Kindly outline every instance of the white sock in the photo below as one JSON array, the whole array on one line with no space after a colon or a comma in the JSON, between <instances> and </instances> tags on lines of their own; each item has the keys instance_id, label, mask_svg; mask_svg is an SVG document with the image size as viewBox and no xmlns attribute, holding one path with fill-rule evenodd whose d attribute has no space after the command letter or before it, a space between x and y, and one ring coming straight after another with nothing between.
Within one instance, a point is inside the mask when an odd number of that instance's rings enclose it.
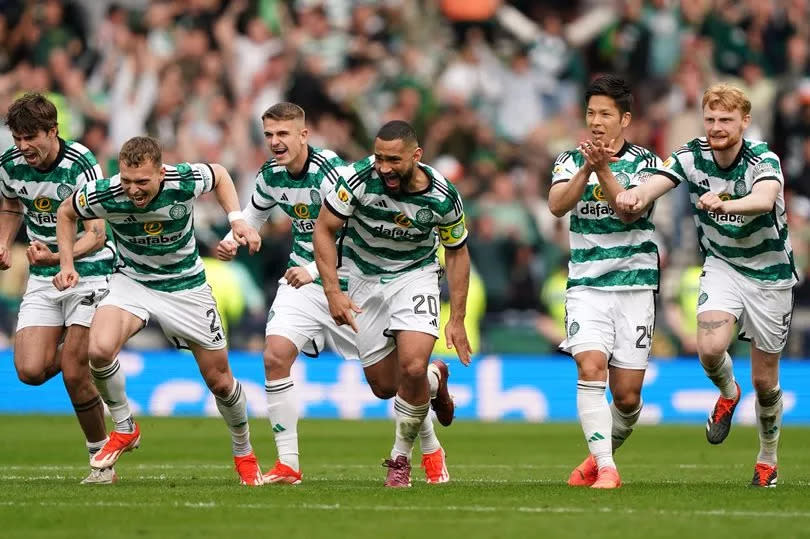
<instances>
[{"instance_id":1,"label":"white sock","mask_svg":"<svg viewBox=\"0 0 810 539\"><path fill-rule=\"evenodd\" d=\"M435 433L434 425L429 413L424 419L419 430L419 434L421 449L423 455L433 453L441 448L440 443Z\"/></svg>"},{"instance_id":2,"label":"white sock","mask_svg":"<svg viewBox=\"0 0 810 539\"><path fill-rule=\"evenodd\" d=\"M432 363L428 365L427 371L427 375L429 384L429 398L432 399L436 397L441 376L438 367Z\"/></svg>"},{"instance_id":3,"label":"white sock","mask_svg":"<svg viewBox=\"0 0 810 539\"><path fill-rule=\"evenodd\" d=\"M610 408L612 419L612 429L611 433L612 449L613 453L623 444L633 431L634 426L637 422L639 418L643 404L643 402L639 402L638 408L634 411L628 414L624 413L616 407L614 402L611 402Z\"/></svg>"},{"instance_id":4,"label":"white sock","mask_svg":"<svg viewBox=\"0 0 810 539\"><path fill-rule=\"evenodd\" d=\"M758 422L760 446L757 462L761 462L773 466L777 466L777 449L782 425L783 403L782 392L778 384L775 388L761 395L757 395L755 407Z\"/></svg>"},{"instance_id":5,"label":"white sock","mask_svg":"<svg viewBox=\"0 0 810 539\"><path fill-rule=\"evenodd\" d=\"M577 380L577 409L579 418L590 452L596 460L599 468L615 466L612 456L611 434L612 430L612 419L610 409L605 396L606 382L598 381L589 381Z\"/></svg>"},{"instance_id":6,"label":"white sock","mask_svg":"<svg viewBox=\"0 0 810 539\"><path fill-rule=\"evenodd\" d=\"M726 352L719 364L714 367L710 368L702 364L707 376L720 391L722 396L727 399L733 399L737 397L736 385L733 370L733 364L730 355Z\"/></svg>"},{"instance_id":7,"label":"white sock","mask_svg":"<svg viewBox=\"0 0 810 539\"><path fill-rule=\"evenodd\" d=\"M394 407L396 423L395 438L395 442L391 452L391 458L395 459L400 455L405 455L410 462L414 442L427 415L429 410L429 401L421 405L412 405L408 403L397 394L395 397Z\"/></svg>"},{"instance_id":8,"label":"white sock","mask_svg":"<svg viewBox=\"0 0 810 539\"><path fill-rule=\"evenodd\" d=\"M299 415L295 399L294 384L292 377L287 377L281 379L265 381L265 389L270 423L273 431L278 454L279 461L299 472L299 455L297 429Z\"/></svg>"},{"instance_id":9,"label":"white sock","mask_svg":"<svg viewBox=\"0 0 810 539\"><path fill-rule=\"evenodd\" d=\"M134 433L134 424L125 389L125 376L121 370L118 357L110 365L97 369L90 365L90 370L99 393L109 410L115 425L115 431L125 433Z\"/></svg>"},{"instance_id":10,"label":"white sock","mask_svg":"<svg viewBox=\"0 0 810 539\"><path fill-rule=\"evenodd\" d=\"M244 456L250 454L252 450L249 437L249 427L247 414L246 397L238 380L234 380L234 385L228 396L224 398L215 397L215 401L218 409L225 421L231 433L232 439L232 448L234 456Z\"/></svg>"},{"instance_id":11,"label":"white sock","mask_svg":"<svg viewBox=\"0 0 810 539\"><path fill-rule=\"evenodd\" d=\"M105 438L99 441L94 442L86 441L86 446L91 459L106 443L109 439L109 437L105 437Z\"/></svg>"}]
</instances>

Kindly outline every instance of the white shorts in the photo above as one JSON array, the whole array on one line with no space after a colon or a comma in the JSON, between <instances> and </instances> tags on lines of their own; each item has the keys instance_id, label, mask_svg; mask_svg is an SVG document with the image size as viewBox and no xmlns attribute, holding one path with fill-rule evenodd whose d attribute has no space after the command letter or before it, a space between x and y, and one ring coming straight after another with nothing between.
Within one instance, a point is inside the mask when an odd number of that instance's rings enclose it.
<instances>
[{"instance_id":1,"label":"white shorts","mask_svg":"<svg viewBox=\"0 0 810 539\"><path fill-rule=\"evenodd\" d=\"M439 332L439 272L432 268L412 271L399 276L385 282L378 276L371 278L352 276L349 280L349 296L363 311L356 316L358 329L357 340L357 348L364 366L375 364L386 357L396 346L393 336L393 331L404 330L422 332L438 338Z\"/></svg>"},{"instance_id":2,"label":"white shorts","mask_svg":"<svg viewBox=\"0 0 810 539\"><path fill-rule=\"evenodd\" d=\"M357 337L349 325L337 326L331 316L327 300L322 287L317 284L311 283L297 289L283 282L279 287L273 303L269 311L265 334L282 336L293 342L299 351L314 358L323 348L325 340L339 355L348 360L358 360L359 356L355 342Z\"/></svg>"},{"instance_id":3,"label":"white shorts","mask_svg":"<svg viewBox=\"0 0 810 539\"><path fill-rule=\"evenodd\" d=\"M754 281L740 274L716 257L707 257L700 280L700 290L698 298L697 314L709 311L721 311L733 315L738 321L740 329L739 338L743 340L752 341L757 348L767 353L780 353L785 346L789 331L793 307L793 289L768 289L759 287Z\"/></svg>"},{"instance_id":4,"label":"white shorts","mask_svg":"<svg viewBox=\"0 0 810 539\"><path fill-rule=\"evenodd\" d=\"M76 286L62 291L56 289L50 280L29 278L19 311L16 331L35 326L66 327L73 325L90 326L96 309L96 305L103 296L108 286L108 277L81 278Z\"/></svg>"},{"instance_id":5,"label":"white shorts","mask_svg":"<svg viewBox=\"0 0 810 539\"><path fill-rule=\"evenodd\" d=\"M168 339L178 348L189 348L188 343L194 343L207 350L218 350L226 347L226 340L217 306L208 283L193 289L173 292L164 292L151 289L120 273L114 273L110 279L109 294L99 303L98 308L108 305L120 308L142 319L145 325L152 316L156 319Z\"/></svg>"},{"instance_id":6,"label":"white shorts","mask_svg":"<svg viewBox=\"0 0 810 539\"><path fill-rule=\"evenodd\" d=\"M572 355L591 350L602 351L608 359L608 365L624 369L645 370L648 364L655 321L655 298L652 290L637 290L605 291L592 288L578 287L566 291L566 323L567 339L560 345L560 349Z\"/></svg>"}]
</instances>

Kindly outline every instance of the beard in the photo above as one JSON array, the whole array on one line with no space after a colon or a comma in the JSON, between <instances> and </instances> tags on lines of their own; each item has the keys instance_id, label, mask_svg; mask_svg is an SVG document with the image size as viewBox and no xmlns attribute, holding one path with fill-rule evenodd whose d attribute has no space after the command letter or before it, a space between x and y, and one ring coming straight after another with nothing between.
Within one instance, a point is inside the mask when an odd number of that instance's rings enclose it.
<instances>
[{"instance_id":1,"label":"beard","mask_svg":"<svg viewBox=\"0 0 810 539\"><path fill-rule=\"evenodd\" d=\"M406 191L414 175L414 169L412 166L410 169L401 173L393 172L393 171L385 175L381 174L378 170L378 174L383 181L384 188L388 191L394 193ZM397 181L397 186L389 185L388 181Z\"/></svg>"},{"instance_id":2,"label":"beard","mask_svg":"<svg viewBox=\"0 0 810 539\"><path fill-rule=\"evenodd\" d=\"M724 140L717 140L711 137L707 137L710 146L712 150L721 151L727 150L735 146L741 139L741 135L734 135L729 133Z\"/></svg>"}]
</instances>

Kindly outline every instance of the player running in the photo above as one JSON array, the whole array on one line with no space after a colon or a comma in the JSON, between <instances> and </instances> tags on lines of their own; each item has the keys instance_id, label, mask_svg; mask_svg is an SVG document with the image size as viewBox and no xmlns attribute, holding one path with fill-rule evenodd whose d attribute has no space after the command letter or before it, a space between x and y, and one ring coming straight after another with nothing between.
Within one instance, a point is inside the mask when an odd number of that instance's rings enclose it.
<instances>
[{"instance_id":1,"label":"player running","mask_svg":"<svg viewBox=\"0 0 810 539\"><path fill-rule=\"evenodd\" d=\"M123 452L136 448L140 442L140 429L133 419L125 391L125 378L116 356L129 338L145 326L151 315L156 318L166 335L177 347L190 349L209 388L215 396L216 404L231 432L234 461L242 484L262 485L262 475L250 443L245 395L239 382L233 378L228 361L225 338L216 304L209 287L195 241L192 216L194 199L204 193L213 191L231 223L236 241L255 251L260 247L260 237L242 218L234 185L227 171L219 164L179 164L175 166L162 164L162 151L157 141L148 137L134 137L123 144L119 155L120 175L87 183L59 207L57 230L61 268L53 283L61 291L81 284L72 257L77 220L103 218L108 222L117 241L122 265L111 278L108 293L100 303L89 334L90 367L97 387L113 418L115 429L107 443L91 460L92 467L105 468L112 466Z\"/></svg>"},{"instance_id":2,"label":"player running","mask_svg":"<svg viewBox=\"0 0 810 539\"><path fill-rule=\"evenodd\" d=\"M618 194L644 181L643 169L657 165L659 160L652 152L625 140L625 130L631 124L633 97L626 83L614 75L605 75L594 80L585 92L586 124L593 137L574 150L562 153L555 162L549 198L549 208L558 218L570 211L570 256L566 298L566 339L559 347L574 357L577 365L577 410L590 454L570 475L568 485L607 489L618 488L622 484L612 455L630 435L642 410L641 389L648 362L655 319L654 296L659 284L658 249L653 237L654 228L648 211L634 219L617 209L615 201ZM610 406L605 398L608 378L613 399Z\"/></svg>"},{"instance_id":3,"label":"player running","mask_svg":"<svg viewBox=\"0 0 810 539\"><path fill-rule=\"evenodd\" d=\"M728 436L734 411L742 395L734 377L731 356L727 353L736 321L740 326L740 338L751 341L752 379L757 398L755 406L761 444L751 485L759 487L775 487L777 482L777 448L781 431L783 399L778 376L779 358L788 336L792 312L792 290L797 278L787 225L780 160L764 142L742 138L750 122L751 102L740 89L726 84L718 84L705 91L702 102L705 137L695 138L673 153L643 186L619 195L616 202L625 212L642 213L656 199L682 182L686 182L694 212L700 246L705 256L697 308L698 329L697 340L698 355L708 377L722 392L707 422L706 437L711 444L719 444Z\"/></svg>"},{"instance_id":4,"label":"player running","mask_svg":"<svg viewBox=\"0 0 810 539\"><path fill-rule=\"evenodd\" d=\"M462 202L453 185L433 168L419 162L422 152L413 129L404 121L391 121L381 128L374 142L374 155L341 170L341 177L323 202L330 211L320 212L313 237L315 257L331 315L338 325L349 325L355 330L357 347L362 362L369 364L380 362L391 366L390 377L398 381L394 409L396 421L395 444L385 465L388 469L385 485L389 487L410 487L411 454L415 439L428 413L430 402L428 363L438 332L440 269L436 254L439 241L446 247L447 271L451 297L451 315L445 331L449 347L455 347L463 364L470 364L470 352L464 322L470 266ZM422 453L441 461L444 470L445 455L441 446L427 447L422 440ZM349 295L340 289L337 267L345 265L349 273ZM340 259L333 239L344 226Z\"/></svg>"},{"instance_id":5,"label":"player running","mask_svg":"<svg viewBox=\"0 0 810 539\"><path fill-rule=\"evenodd\" d=\"M273 157L259 171L250 204L242 211L246 220L253 228L260 229L276 205L289 215L293 223L293 247L288 266L268 315L264 356L268 410L279 457L273 468L264 475L265 483L299 484L302 479L299 458L297 425L299 416L290 369L300 352L317 354L326 339L342 358L353 360L359 359L353 330L348 326L337 326L332 319L314 261L312 235L322 201L334 188L337 176L336 168L345 163L333 152L308 146L304 110L296 104L283 102L271 106L262 116L265 138ZM386 400L396 394L396 370L389 374L396 361L362 362L366 377L375 395ZM433 402L440 420L452 421L453 410L447 387L447 368L438 361L430 367L432 388ZM428 483L444 482L449 479L443 459L428 456L422 459ZM422 445L429 448L439 446L431 419L426 417L420 430ZM230 234L218 245L217 254L220 259L229 260L235 255L237 247ZM347 291L347 275L340 271L340 290Z\"/></svg>"},{"instance_id":6,"label":"player running","mask_svg":"<svg viewBox=\"0 0 810 539\"><path fill-rule=\"evenodd\" d=\"M40 385L61 371L64 383L86 441L86 446L91 458L107 441L102 401L91 380L87 353L88 335L96 304L106 289L115 256L113 244L107 241L104 223L100 220L86 220L72 251L82 282L72 290L58 291L50 281L59 269L56 235L57 209L62 200L69 198L78 187L103 176L94 154L82 145L58 137L57 110L51 102L40 94L26 94L15 101L9 109L6 122L12 133L15 145L5 151L0 159L0 190L3 196L0 206L0 270L9 269L12 263L10 249L24 217L30 245L27 250L29 277L19 312L14 345L14 363L19 379L26 384ZM98 470L93 468L82 484L109 484L116 480L113 467Z\"/></svg>"}]
</instances>

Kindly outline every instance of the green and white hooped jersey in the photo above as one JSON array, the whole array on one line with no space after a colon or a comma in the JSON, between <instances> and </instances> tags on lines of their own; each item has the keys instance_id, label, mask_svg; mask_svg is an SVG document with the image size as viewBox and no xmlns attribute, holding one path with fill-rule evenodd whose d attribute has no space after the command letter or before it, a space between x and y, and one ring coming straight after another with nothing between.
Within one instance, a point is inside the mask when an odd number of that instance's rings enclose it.
<instances>
[{"instance_id":1,"label":"green and white hooped jersey","mask_svg":"<svg viewBox=\"0 0 810 539\"><path fill-rule=\"evenodd\" d=\"M325 205L335 214L348 221L341 240L340 263L346 266L351 274L381 276L382 281L402 273L421 268L434 266L439 268L436 252L440 243L448 249L461 248L466 242L467 236L462 201L454 186L435 169L421 162L417 164L430 179L430 185L422 192L392 195L387 192L383 182L374 169L374 156L370 156L349 166L340 168L340 178L335 188L325 199Z\"/></svg>"},{"instance_id":2,"label":"green and white hooped jersey","mask_svg":"<svg viewBox=\"0 0 810 539\"><path fill-rule=\"evenodd\" d=\"M57 210L62 201L69 197L86 183L100 178L104 175L93 153L78 142L66 141L59 138L59 152L53 164L46 170L39 170L27 164L20 150L13 146L4 152L0 160L0 191L5 198L18 200L22 203L26 230L29 239L44 242L52 252L58 252L56 233ZM109 240L104 247L75 261L75 268L82 277L105 276L112 272L115 258L114 245ZM33 266L29 267L31 278L50 279L61 269L57 266ZM84 227L78 224L78 238L84 235Z\"/></svg>"},{"instance_id":3,"label":"green and white hooped jersey","mask_svg":"<svg viewBox=\"0 0 810 539\"><path fill-rule=\"evenodd\" d=\"M85 219L104 218L109 223L117 243L120 262L117 271L152 289L165 292L176 292L195 288L205 284L205 272L196 244L193 227L193 202L195 198L214 189L215 183L213 170L210 165L181 163L177 165L164 165L165 176L158 195L145 207L139 209L125 194L118 175L88 183L73 196L73 205L78 215Z\"/></svg>"},{"instance_id":4,"label":"green and white hooped jersey","mask_svg":"<svg viewBox=\"0 0 810 539\"><path fill-rule=\"evenodd\" d=\"M781 188L772 211L756 216L728 215L697 209L697 202L703 194L710 191L718 194L724 200L742 198L750 194L754 185L760 181L778 181L782 187L784 182L779 157L769 150L766 142L743 139L743 145L734 162L728 168L721 168L715 162L711 148L705 137L694 139L676 151L660 166L652 171L669 177L676 184L686 181L697 227L700 246L705 255L720 258L739 273L755 281L760 287L779 289L796 285L797 277L787 224L783 187Z\"/></svg>"},{"instance_id":5,"label":"green and white hooped jersey","mask_svg":"<svg viewBox=\"0 0 810 539\"><path fill-rule=\"evenodd\" d=\"M595 173L591 173L581 198L571 212L569 229L570 245L569 271L567 288L590 287L605 290L637 290L648 289L657 290L659 282L659 264L658 249L653 237L655 228L650 218L653 209L633 223L623 223L608 202ZM661 161L656 155L642 147L626 142L616 155L619 160L610 164L610 168L619 184L626 189L639 185L652 173L641 173L645 168L657 166ZM586 162L583 155L576 150L561 153L555 162L553 170L552 185L570 180Z\"/></svg>"},{"instance_id":6,"label":"green and white hooped jersey","mask_svg":"<svg viewBox=\"0 0 810 539\"><path fill-rule=\"evenodd\" d=\"M263 221L267 220L273 207L278 207L292 219L293 241L288 267L302 267L314 261L314 253L312 236L322 203L328 194L333 191L338 177L337 168L346 164L337 154L329 150L308 146L308 158L301 173L295 176L289 173L285 166L277 164L274 158L267 161L258 172L250 204L251 212ZM347 277L341 274L341 288L347 290ZM319 277L315 282L320 285L321 281Z\"/></svg>"}]
</instances>

